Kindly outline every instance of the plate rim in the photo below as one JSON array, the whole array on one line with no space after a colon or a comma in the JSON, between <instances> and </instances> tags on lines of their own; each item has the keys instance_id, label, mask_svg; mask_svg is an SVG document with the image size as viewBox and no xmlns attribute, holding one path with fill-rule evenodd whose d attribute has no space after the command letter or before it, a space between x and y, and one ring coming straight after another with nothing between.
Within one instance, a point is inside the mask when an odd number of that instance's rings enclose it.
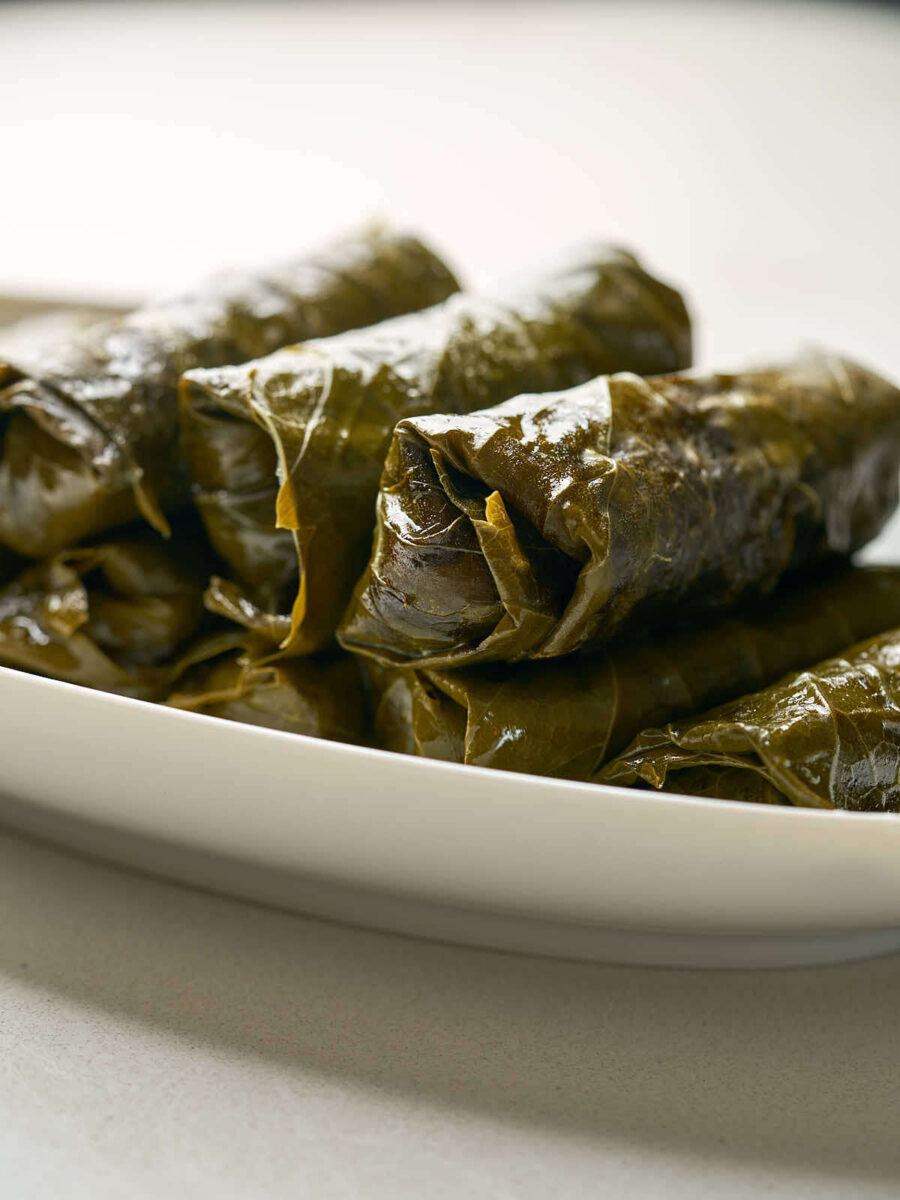
<instances>
[{"instance_id":1,"label":"plate rim","mask_svg":"<svg viewBox=\"0 0 900 1200\"><path fill-rule=\"evenodd\" d=\"M178 723L196 721L229 726L239 738L262 739L285 745L307 744L327 753L347 754L363 762L386 757L408 772L447 773L469 779L473 772L488 783L499 775L525 781L529 790L537 786L587 801L599 794L650 810L679 810L733 814L737 817L752 814L762 822L827 828L834 824L868 826L878 823L900 827L900 814L885 812L867 812L785 805L762 805L748 801L707 798L678 793L567 779L448 761L394 751L378 747L338 741L230 720L216 716L173 707L166 704L123 695L0 665L0 686L25 678L37 686L70 693L76 699L87 694L93 702L135 713L146 707Z\"/></svg>"}]
</instances>

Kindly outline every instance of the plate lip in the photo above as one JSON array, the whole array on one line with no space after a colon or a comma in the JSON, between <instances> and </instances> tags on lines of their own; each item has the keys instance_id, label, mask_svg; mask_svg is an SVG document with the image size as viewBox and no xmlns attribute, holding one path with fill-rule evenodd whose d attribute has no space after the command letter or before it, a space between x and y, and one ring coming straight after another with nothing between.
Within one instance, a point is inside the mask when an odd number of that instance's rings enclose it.
<instances>
[{"instance_id":1,"label":"plate lip","mask_svg":"<svg viewBox=\"0 0 900 1200\"><path fill-rule=\"evenodd\" d=\"M258 726L89 687L0 665L0 691L19 685L71 695L73 702L82 701L136 715L144 708L154 711L158 719L182 722L200 722L229 727L231 735L239 739L268 740L276 744L305 747L330 756L357 758L360 763L387 760L409 774L421 773L426 776L438 772L472 779L472 771L487 785L501 776L521 782L531 793L538 787L581 802L600 798L671 816L680 813L730 814L732 820L752 819L802 829L825 829L852 824L859 831L877 824L900 827L899 814L883 812L857 812L838 809L754 804L750 801L724 800L525 773L441 760L384 749Z\"/></svg>"}]
</instances>

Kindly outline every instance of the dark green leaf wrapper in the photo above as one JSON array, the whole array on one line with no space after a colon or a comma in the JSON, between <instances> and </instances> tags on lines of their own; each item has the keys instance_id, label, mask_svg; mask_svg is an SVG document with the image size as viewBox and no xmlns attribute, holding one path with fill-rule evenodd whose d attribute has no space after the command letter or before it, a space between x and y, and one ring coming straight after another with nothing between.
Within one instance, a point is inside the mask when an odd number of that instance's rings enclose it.
<instances>
[{"instance_id":1,"label":"dark green leaf wrapper","mask_svg":"<svg viewBox=\"0 0 900 1200\"><path fill-rule=\"evenodd\" d=\"M439 302L456 289L456 280L440 261L415 239L376 234L348 239L320 253L262 274L237 273L215 279L190 295L137 310L121 319L91 325L83 330L61 329L59 336L0 352L0 541L24 555L42 557L141 515L163 534L169 532L165 512L188 501L186 472L179 449L177 386L180 375L191 368L246 361L291 342L327 335Z\"/></svg>"},{"instance_id":2,"label":"dark green leaf wrapper","mask_svg":"<svg viewBox=\"0 0 900 1200\"><path fill-rule=\"evenodd\" d=\"M821 355L775 369L711 376L678 375L649 380L621 374L549 396L524 396L468 416L440 415L404 420L396 429L381 484L374 550L338 634L343 645L389 664L453 668L474 663L555 657L598 646L623 631L728 608L746 596L768 594L786 573L856 550L875 535L896 507L900 441L900 391L877 375L846 360Z\"/></svg>"},{"instance_id":3,"label":"dark green leaf wrapper","mask_svg":"<svg viewBox=\"0 0 900 1200\"><path fill-rule=\"evenodd\" d=\"M774 682L788 671L812 665L863 639L900 623L900 567L861 567L832 572L818 580L781 588L770 600L701 629L687 629L615 644L597 653L538 663L496 664L453 670L372 668L379 701L375 720L379 744L387 749L473 765L584 780L646 728L710 707Z\"/></svg>"},{"instance_id":4,"label":"dark green leaf wrapper","mask_svg":"<svg viewBox=\"0 0 900 1200\"><path fill-rule=\"evenodd\" d=\"M69 550L28 568L16 580L0 589L0 665L12 666L81 685L147 699L159 699L168 689L172 664L184 644L195 635L207 617L202 600L210 560L202 545L177 537L167 544L149 532L128 539Z\"/></svg>"},{"instance_id":5,"label":"dark green leaf wrapper","mask_svg":"<svg viewBox=\"0 0 900 1200\"><path fill-rule=\"evenodd\" d=\"M243 367L191 372L182 385L182 411L191 468L201 509L215 548L232 567L237 584L214 585L210 607L281 643L285 654L304 654L328 645L368 554L381 466L396 422L410 414L470 411L526 390L544 391L571 385L608 370L671 371L691 362L690 317L679 294L647 274L630 254L607 247L592 247L485 296L461 295L432 310L338 337L288 349Z\"/></svg>"},{"instance_id":6,"label":"dark green leaf wrapper","mask_svg":"<svg viewBox=\"0 0 900 1200\"><path fill-rule=\"evenodd\" d=\"M246 645L242 634L224 633L202 639L183 659L182 672L167 700L169 706L281 731L358 744L371 744L371 716L367 681L358 660L338 651L310 658L285 660L259 667L246 662Z\"/></svg>"},{"instance_id":7,"label":"dark green leaf wrapper","mask_svg":"<svg viewBox=\"0 0 900 1200\"><path fill-rule=\"evenodd\" d=\"M900 628L865 641L808 670L787 676L776 684L692 719L642 733L622 756L608 765L597 777L599 782L627 785L637 783L716 798L873 812L900 811Z\"/></svg>"}]
</instances>

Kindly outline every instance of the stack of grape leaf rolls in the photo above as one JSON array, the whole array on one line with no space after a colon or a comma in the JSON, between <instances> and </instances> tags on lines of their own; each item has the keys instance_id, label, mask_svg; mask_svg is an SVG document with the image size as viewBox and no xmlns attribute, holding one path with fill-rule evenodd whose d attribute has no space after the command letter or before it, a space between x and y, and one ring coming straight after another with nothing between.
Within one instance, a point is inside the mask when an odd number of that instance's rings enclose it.
<instances>
[{"instance_id":1,"label":"stack of grape leaf rolls","mask_svg":"<svg viewBox=\"0 0 900 1200\"><path fill-rule=\"evenodd\" d=\"M766 600L704 625L621 638L592 653L540 662L516 664L497 663L454 670L371 668L378 698L376 714L380 741L389 748L454 762L586 780L646 728L703 709L777 681L786 672L824 658L891 625L900 625L900 567L839 567L812 579L787 584Z\"/></svg>"},{"instance_id":2,"label":"stack of grape leaf rolls","mask_svg":"<svg viewBox=\"0 0 900 1200\"><path fill-rule=\"evenodd\" d=\"M630 374L602 377L561 394L525 396L467 416L438 416L403 420L396 429L382 481L374 553L341 630L341 640L389 663L414 662L449 668L467 663L555 657L603 644L618 633L670 614L722 610L751 593L768 594L783 576L835 554L847 555L875 536L896 505L900 438L900 393L876 375L844 360L815 357L777 368L729 376L678 375L649 380Z\"/></svg>"},{"instance_id":3,"label":"stack of grape leaf rolls","mask_svg":"<svg viewBox=\"0 0 900 1200\"><path fill-rule=\"evenodd\" d=\"M192 293L142 308L124 317L75 330L64 327L57 338L38 338L0 355L0 541L23 555L40 558L140 515L163 534L168 531L167 512L187 501L186 478L179 452L179 428L176 393L180 375L189 368L247 361L289 343L364 325L439 302L456 290L456 280L442 262L415 238L374 234L346 239L320 252L260 273L234 273L209 281Z\"/></svg>"},{"instance_id":4,"label":"stack of grape leaf rolls","mask_svg":"<svg viewBox=\"0 0 900 1200\"><path fill-rule=\"evenodd\" d=\"M175 299L156 303L114 320L92 320L83 316L40 318L0 338L0 579L12 580L0 591L0 662L69 681L150 699L164 698L183 674L227 647L232 661L245 651L242 632L215 625L203 608L202 595L217 567L202 528L183 514L190 497L177 404L177 384L186 369L242 362L300 340L327 336L439 303L458 288L453 273L432 250L410 235L374 232L351 236L271 269L224 274ZM356 726L314 716L318 710L334 709L334 669L312 663L295 684L293 730L332 736ZM246 708L263 682L255 677L240 684ZM362 708L366 695L357 683L354 701ZM342 677L339 690L344 703L349 685Z\"/></svg>"},{"instance_id":5,"label":"stack of grape leaf rolls","mask_svg":"<svg viewBox=\"0 0 900 1200\"><path fill-rule=\"evenodd\" d=\"M116 320L52 320L0 337L0 664L228 720L485 767L733 800L871 811L900 811L900 566L856 566L853 556L881 530L899 502L900 390L869 368L828 352L730 374L691 372L692 325L683 297L626 250L591 243L481 292L458 291L454 273L416 237L379 232L353 237L274 271L234 275Z\"/></svg>"},{"instance_id":6,"label":"stack of grape leaf rolls","mask_svg":"<svg viewBox=\"0 0 900 1200\"><path fill-rule=\"evenodd\" d=\"M888 567L821 576L876 535L896 507L900 443L900 393L890 382L846 359L818 354L777 367L731 375L611 376L554 395L522 396L477 413L409 419L398 424L383 474L373 552L339 630L340 643L372 658L382 741L400 750L509 769L589 779L635 735L634 747L598 777L605 781L661 784L680 771L672 787L702 787L705 794L758 798L746 782L747 759L776 738L745 734L740 765L702 756L736 745L731 724L714 748L709 723L680 722L640 738L642 729L773 684L754 699L774 730L784 730L778 714L799 707L796 679L777 681L787 671L810 668L832 680L835 665L814 663L896 624L898 572ZM842 738L839 749L812 735L790 740L791 751L831 762L850 753L849 775L867 777L868 806L897 809L900 787L883 783L900 765L900 712L868 657L852 678L873 680L865 695L877 715L866 723L853 708L856 740ZM756 772L784 800L811 803L770 769ZM849 788L833 786L826 803L864 808ZM838 728L837 691L823 708Z\"/></svg>"},{"instance_id":7,"label":"stack of grape leaf rolls","mask_svg":"<svg viewBox=\"0 0 900 1200\"><path fill-rule=\"evenodd\" d=\"M182 390L182 414L196 498L213 544L231 568L232 580L214 582L209 599L213 610L248 625L261 639L289 654L306 654L328 645L368 554L381 468L397 421L426 413L466 413L528 390L547 391L586 380L605 370L622 368L650 373L676 369L690 362L692 329L681 295L649 275L633 256L615 248L591 245L479 295L463 293L430 310L333 338L311 341L241 367L187 373Z\"/></svg>"}]
</instances>

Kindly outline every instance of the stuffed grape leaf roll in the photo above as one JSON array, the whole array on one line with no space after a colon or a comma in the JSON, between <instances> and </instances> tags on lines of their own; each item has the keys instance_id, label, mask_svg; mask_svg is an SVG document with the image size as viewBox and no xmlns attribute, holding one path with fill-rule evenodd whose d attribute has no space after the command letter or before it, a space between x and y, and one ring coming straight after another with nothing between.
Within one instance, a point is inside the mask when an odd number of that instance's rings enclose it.
<instances>
[{"instance_id":1,"label":"stuffed grape leaf roll","mask_svg":"<svg viewBox=\"0 0 900 1200\"><path fill-rule=\"evenodd\" d=\"M185 644L197 633L207 616L202 599L211 559L201 544L181 534L168 543L149 531L118 540L68 550L30 567L0 590L0 663L86 686L147 699L157 698L167 690L169 669Z\"/></svg>"},{"instance_id":2,"label":"stuffed grape leaf roll","mask_svg":"<svg viewBox=\"0 0 900 1200\"><path fill-rule=\"evenodd\" d=\"M848 555L876 535L897 504L900 457L900 390L867 369L843 359L816 354L782 367L727 375L675 375L646 380L630 373L601 378L554 395L524 396L470 415L443 414L403 420L395 431L381 484L374 549L339 632L341 643L387 664L456 667L477 662L556 657L599 645L617 634L666 619L726 609L744 597L766 594L787 574L833 555Z\"/></svg>"},{"instance_id":3,"label":"stuffed grape leaf roll","mask_svg":"<svg viewBox=\"0 0 900 1200\"><path fill-rule=\"evenodd\" d=\"M771 684L790 670L809 666L854 643L900 623L900 567L874 566L829 571L818 579L781 587L771 599L711 624L616 642L592 654L522 664L488 664L456 670L372 668L378 701L376 719L379 744L388 749L474 765L586 780L609 758L617 754L645 728L676 719Z\"/></svg>"},{"instance_id":4,"label":"stuffed grape leaf roll","mask_svg":"<svg viewBox=\"0 0 900 1200\"><path fill-rule=\"evenodd\" d=\"M292 347L245 366L187 373L182 390L182 416L196 499L214 547L233 569L234 578L210 592L211 607L281 642L284 653L303 655L330 642L369 551L380 472L396 421L413 414L440 412L464 413L526 390L544 391L573 385L606 370L629 369L650 372L673 370L690 362L692 329L681 295L647 273L632 255L610 247L593 245L482 296L462 294L431 310L337 337Z\"/></svg>"},{"instance_id":5,"label":"stuffed grape leaf roll","mask_svg":"<svg viewBox=\"0 0 900 1200\"><path fill-rule=\"evenodd\" d=\"M166 512L188 501L187 478L179 448L177 385L181 374L192 367L221 365L261 356L284 344L337 332L438 303L457 288L453 275L432 252L412 237L373 234L347 239L317 254L262 273L234 273L211 281L191 294L142 308L120 319L94 324L79 332L62 331L57 341L43 339L39 347L0 352L0 541L23 555L39 558L141 515L164 535L168 530Z\"/></svg>"},{"instance_id":6,"label":"stuffed grape leaf roll","mask_svg":"<svg viewBox=\"0 0 900 1200\"><path fill-rule=\"evenodd\" d=\"M900 629L893 628L807 670L791 674L769 687L691 719L642 733L621 757L608 764L597 781L618 784L637 783L710 797L871 812L900 811Z\"/></svg>"}]
</instances>

